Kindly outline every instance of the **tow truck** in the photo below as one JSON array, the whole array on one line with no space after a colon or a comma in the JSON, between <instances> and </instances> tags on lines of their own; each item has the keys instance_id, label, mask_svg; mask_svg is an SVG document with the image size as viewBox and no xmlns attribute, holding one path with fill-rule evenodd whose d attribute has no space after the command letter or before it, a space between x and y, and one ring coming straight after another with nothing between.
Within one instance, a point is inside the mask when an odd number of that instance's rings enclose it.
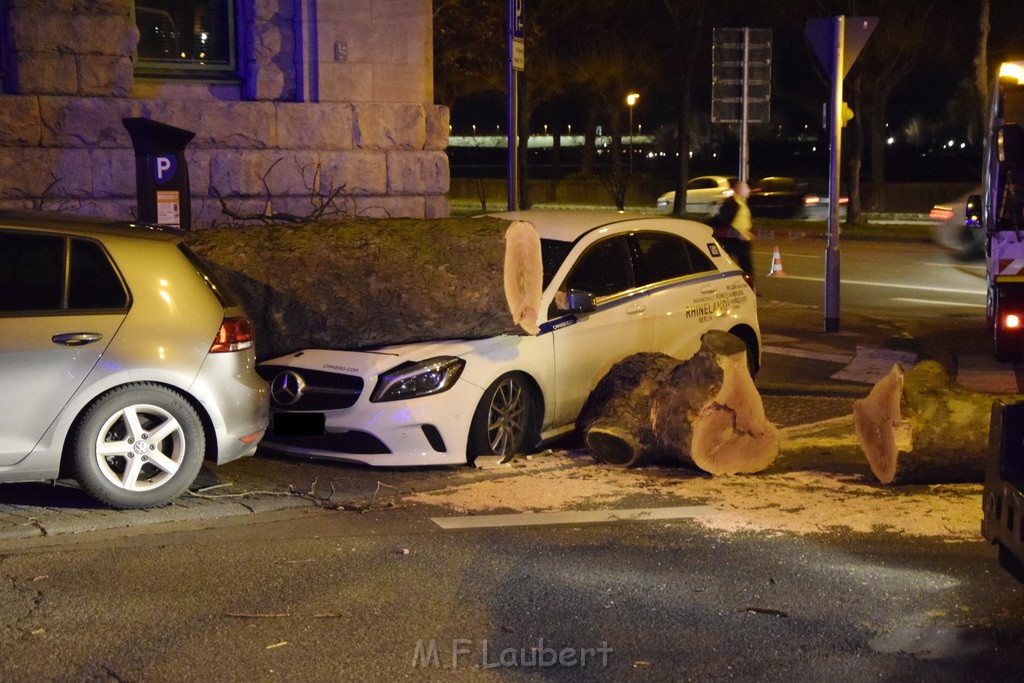
<instances>
[{"instance_id":1,"label":"tow truck","mask_svg":"<svg viewBox=\"0 0 1024 683\"><path fill-rule=\"evenodd\" d=\"M1003 63L992 92L993 99L986 142L983 181L983 195L970 197L967 204L967 226L985 229L986 238L988 298L987 317L993 333L995 357L999 360L1020 360L1024 350L1024 127L1024 61ZM999 563L1012 575L1024 583L1024 401L1008 398L994 402L989 434L989 452L984 483L982 534L986 540L998 547Z\"/></svg>"},{"instance_id":2,"label":"tow truck","mask_svg":"<svg viewBox=\"0 0 1024 683\"><path fill-rule=\"evenodd\" d=\"M987 288L987 322L993 335L995 358L1001 361L1024 361L1024 126L1024 61L1002 63L992 91L992 100L985 149L983 176L983 195L970 196L967 203L967 221L969 227L985 230L986 238Z\"/></svg>"}]
</instances>

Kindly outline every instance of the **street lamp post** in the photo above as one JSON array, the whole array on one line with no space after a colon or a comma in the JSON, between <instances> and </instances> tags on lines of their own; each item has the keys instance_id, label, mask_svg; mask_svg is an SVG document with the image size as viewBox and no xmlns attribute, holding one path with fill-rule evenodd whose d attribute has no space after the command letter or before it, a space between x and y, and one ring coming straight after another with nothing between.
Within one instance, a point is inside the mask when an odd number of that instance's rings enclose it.
<instances>
[{"instance_id":1,"label":"street lamp post","mask_svg":"<svg viewBox=\"0 0 1024 683\"><path fill-rule=\"evenodd\" d=\"M639 98L639 93L629 93L626 97L626 101L629 113L629 144L628 167L628 172L630 176L632 175L633 165L633 148L634 144L633 125L633 110L635 105Z\"/></svg>"}]
</instances>

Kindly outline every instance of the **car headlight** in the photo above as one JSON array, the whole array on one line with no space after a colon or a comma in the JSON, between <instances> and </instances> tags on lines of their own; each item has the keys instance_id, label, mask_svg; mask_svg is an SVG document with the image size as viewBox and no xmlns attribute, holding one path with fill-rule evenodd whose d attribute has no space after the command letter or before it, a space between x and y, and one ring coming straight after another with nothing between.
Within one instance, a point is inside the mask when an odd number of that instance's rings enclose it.
<instances>
[{"instance_id":1,"label":"car headlight","mask_svg":"<svg viewBox=\"0 0 1024 683\"><path fill-rule=\"evenodd\" d=\"M441 393L451 388L458 379L465 366L465 361L459 357L442 356L415 363L406 363L381 374L370 398L370 402L381 402L408 399Z\"/></svg>"}]
</instances>

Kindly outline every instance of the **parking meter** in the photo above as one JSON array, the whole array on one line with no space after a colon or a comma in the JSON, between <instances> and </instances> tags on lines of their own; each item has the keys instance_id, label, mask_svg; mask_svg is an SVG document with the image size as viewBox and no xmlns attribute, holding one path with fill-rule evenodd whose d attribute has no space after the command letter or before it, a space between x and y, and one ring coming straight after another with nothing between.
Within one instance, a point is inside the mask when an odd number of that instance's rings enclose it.
<instances>
[{"instance_id":1,"label":"parking meter","mask_svg":"<svg viewBox=\"0 0 1024 683\"><path fill-rule=\"evenodd\" d=\"M138 220L145 222L186 229L191 229L190 192L187 165L183 149L194 138L195 133L153 120L142 118L124 118L123 123L131 138L135 153L138 211Z\"/></svg>"}]
</instances>

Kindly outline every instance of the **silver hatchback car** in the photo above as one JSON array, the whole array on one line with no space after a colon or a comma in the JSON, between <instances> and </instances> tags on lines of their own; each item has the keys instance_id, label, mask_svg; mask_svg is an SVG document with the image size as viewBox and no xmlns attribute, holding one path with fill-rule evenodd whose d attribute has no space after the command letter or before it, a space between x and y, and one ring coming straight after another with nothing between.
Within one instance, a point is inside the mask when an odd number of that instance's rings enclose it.
<instances>
[{"instance_id":1,"label":"silver hatchback car","mask_svg":"<svg viewBox=\"0 0 1024 683\"><path fill-rule=\"evenodd\" d=\"M58 214L0 212L0 482L51 480L71 475L93 497L118 509L164 505L191 485L206 458L219 464L253 454L268 424L268 385L256 373L252 322L176 235L156 228Z\"/></svg>"}]
</instances>

